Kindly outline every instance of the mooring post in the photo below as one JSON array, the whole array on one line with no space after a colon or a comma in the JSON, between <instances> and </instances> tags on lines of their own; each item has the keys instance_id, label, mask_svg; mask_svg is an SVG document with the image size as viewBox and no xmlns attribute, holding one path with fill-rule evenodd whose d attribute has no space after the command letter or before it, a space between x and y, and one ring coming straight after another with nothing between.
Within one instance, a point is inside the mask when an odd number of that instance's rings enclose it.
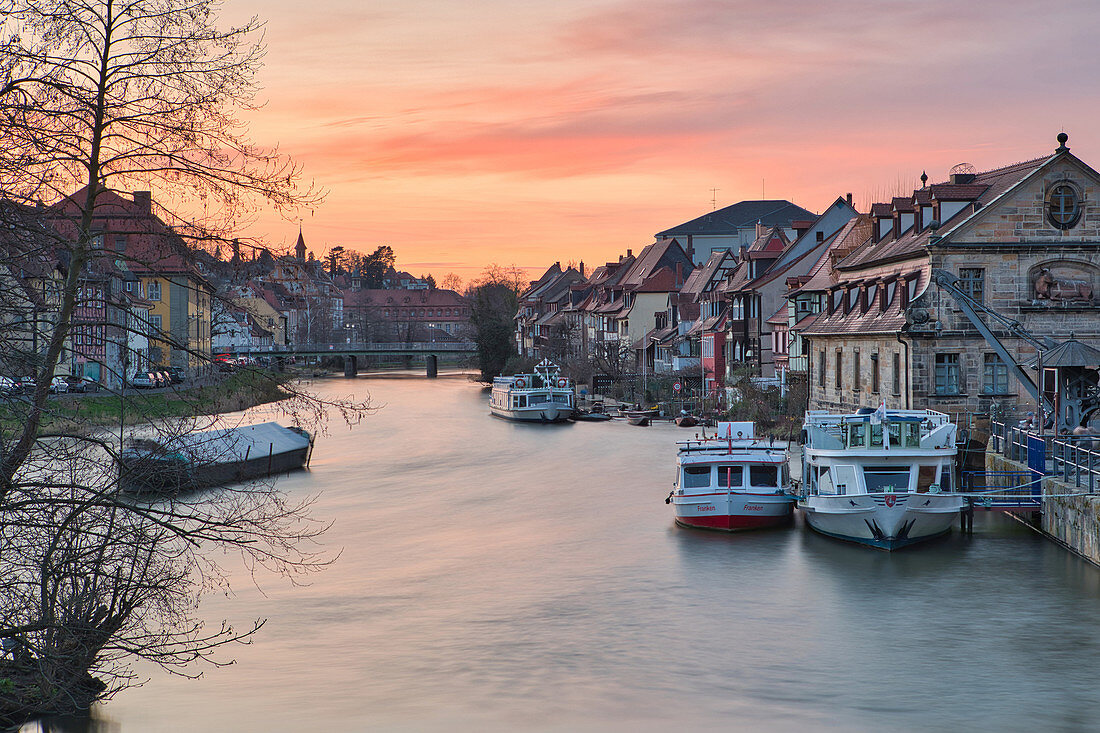
<instances>
[{"instance_id":1,"label":"mooring post","mask_svg":"<svg viewBox=\"0 0 1100 733\"><path fill-rule=\"evenodd\" d=\"M426 376L429 378L436 378L438 373L438 361L437 356L433 354L426 355Z\"/></svg>"},{"instance_id":2,"label":"mooring post","mask_svg":"<svg viewBox=\"0 0 1100 733\"><path fill-rule=\"evenodd\" d=\"M345 378L352 378L356 377L358 369L357 360L357 355L346 355L344 358L344 374Z\"/></svg>"}]
</instances>

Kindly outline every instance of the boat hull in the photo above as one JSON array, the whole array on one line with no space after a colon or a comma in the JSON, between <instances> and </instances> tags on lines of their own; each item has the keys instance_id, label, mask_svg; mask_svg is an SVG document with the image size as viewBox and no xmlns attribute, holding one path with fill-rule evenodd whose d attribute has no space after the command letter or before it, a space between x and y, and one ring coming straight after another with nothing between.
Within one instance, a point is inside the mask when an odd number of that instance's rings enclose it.
<instances>
[{"instance_id":1,"label":"boat hull","mask_svg":"<svg viewBox=\"0 0 1100 733\"><path fill-rule=\"evenodd\" d=\"M797 505L811 528L825 535L885 550L894 550L942 535L950 530L963 506L963 498L949 494L899 493L895 495L810 496L799 501Z\"/></svg>"},{"instance_id":2,"label":"boat hull","mask_svg":"<svg viewBox=\"0 0 1100 733\"><path fill-rule=\"evenodd\" d=\"M784 495L774 494L721 493L700 495L673 495L676 523L682 526L725 531L734 531L782 526L790 523L793 513L794 500Z\"/></svg>"},{"instance_id":3,"label":"boat hull","mask_svg":"<svg viewBox=\"0 0 1100 733\"><path fill-rule=\"evenodd\" d=\"M523 408L507 409L490 405L490 411L493 416L509 420L521 422L551 423L567 421L573 415L573 410L570 406L557 403L546 403Z\"/></svg>"}]
</instances>

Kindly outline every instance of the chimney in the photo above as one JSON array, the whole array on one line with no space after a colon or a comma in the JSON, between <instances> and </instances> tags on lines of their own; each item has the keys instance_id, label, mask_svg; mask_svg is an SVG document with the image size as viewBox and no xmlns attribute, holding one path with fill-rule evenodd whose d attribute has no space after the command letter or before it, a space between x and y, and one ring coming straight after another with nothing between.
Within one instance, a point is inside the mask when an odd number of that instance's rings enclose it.
<instances>
[{"instance_id":1,"label":"chimney","mask_svg":"<svg viewBox=\"0 0 1100 733\"><path fill-rule=\"evenodd\" d=\"M133 191L133 198L134 202L139 214L147 215L151 215L151 191Z\"/></svg>"},{"instance_id":2,"label":"chimney","mask_svg":"<svg viewBox=\"0 0 1100 733\"><path fill-rule=\"evenodd\" d=\"M632 257L632 249L628 249L626 255L627 258Z\"/></svg>"},{"instance_id":3,"label":"chimney","mask_svg":"<svg viewBox=\"0 0 1100 733\"><path fill-rule=\"evenodd\" d=\"M683 283L683 264L677 261L675 271L675 285L678 289Z\"/></svg>"},{"instance_id":4,"label":"chimney","mask_svg":"<svg viewBox=\"0 0 1100 733\"><path fill-rule=\"evenodd\" d=\"M560 261L556 261L555 263L555 267L560 270L561 269L560 265Z\"/></svg>"},{"instance_id":5,"label":"chimney","mask_svg":"<svg viewBox=\"0 0 1100 733\"><path fill-rule=\"evenodd\" d=\"M686 253L693 263L695 262L694 254L693 235L689 234L687 237L687 244Z\"/></svg>"},{"instance_id":6,"label":"chimney","mask_svg":"<svg viewBox=\"0 0 1100 733\"><path fill-rule=\"evenodd\" d=\"M762 223L759 219L756 224L755 233L755 237L760 237L763 232L763 227Z\"/></svg>"},{"instance_id":7,"label":"chimney","mask_svg":"<svg viewBox=\"0 0 1100 733\"><path fill-rule=\"evenodd\" d=\"M580 261L579 266L579 272L582 277L585 277L585 265L583 261Z\"/></svg>"},{"instance_id":8,"label":"chimney","mask_svg":"<svg viewBox=\"0 0 1100 733\"><path fill-rule=\"evenodd\" d=\"M853 196L851 192L850 192L846 194L846 201L849 206L853 206Z\"/></svg>"}]
</instances>

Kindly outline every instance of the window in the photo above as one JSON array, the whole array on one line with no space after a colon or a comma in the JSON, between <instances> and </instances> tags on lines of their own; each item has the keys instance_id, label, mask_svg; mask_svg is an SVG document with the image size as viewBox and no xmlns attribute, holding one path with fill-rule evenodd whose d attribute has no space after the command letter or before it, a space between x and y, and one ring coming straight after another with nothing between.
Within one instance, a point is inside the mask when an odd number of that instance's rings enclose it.
<instances>
[{"instance_id":1,"label":"window","mask_svg":"<svg viewBox=\"0 0 1100 733\"><path fill-rule=\"evenodd\" d=\"M133 290L133 281L126 281L125 284L125 291L128 292L132 292Z\"/></svg>"},{"instance_id":2,"label":"window","mask_svg":"<svg viewBox=\"0 0 1100 733\"><path fill-rule=\"evenodd\" d=\"M155 335L161 332L162 326L162 315L151 315L149 319L151 328L150 335Z\"/></svg>"},{"instance_id":3,"label":"window","mask_svg":"<svg viewBox=\"0 0 1100 733\"><path fill-rule=\"evenodd\" d=\"M161 301L161 283L158 281L151 281L148 286L148 299L154 301Z\"/></svg>"},{"instance_id":4,"label":"window","mask_svg":"<svg viewBox=\"0 0 1100 733\"><path fill-rule=\"evenodd\" d=\"M818 367L818 383L819 387L824 388L825 386L826 360L826 352L823 350L819 352Z\"/></svg>"},{"instance_id":5,"label":"window","mask_svg":"<svg viewBox=\"0 0 1100 733\"><path fill-rule=\"evenodd\" d=\"M123 235L116 235L114 238L115 250L118 252L126 252L126 237Z\"/></svg>"},{"instance_id":6,"label":"window","mask_svg":"<svg viewBox=\"0 0 1100 733\"><path fill-rule=\"evenodd\" d=\"M808 314L811 310L811 302L806 299L801 299L796 301L796 312L801 315L802 314Z\"/></svg>"},{"instance_id":7,"label":"window","mask_svg":"<svg viewBox=\"0 0 1100 733\"><path fill-rule=\"evenodd\" d=\"M901 392L900 387L900 353L895 352L893 355L893 388L892 393L899 396Z\"/></svg>"},{"instance_id":8,"label":"window","mask_svg":"<svg viewBox=\"0 0 1100 733\"><path fill-rule=\"evenodd\" d=\"M908 466L864 466L864 479L868 493L879 493L888 492L895 493L908 491L910 472Z\"/></svg>"},{"instance_id":9,"label":"window","mask_svg":"<svg viewBox=\"0 0 1100 733\"><path fill-rule=\"evenodd\" d=\"M682 488L704 488L710 486L710 466L685 466L683 470L683 484Z\"/></svg>"},{"instance_id":10,"label":"window","mask_svg":"<svg viewBox=\"0 0 1100 733\"><path fill-rule=\"evenodd\" d=\"M876 297L878 296L878 283L872 283L867 288L866 305L865 303L864 312L865 312L874 305Z\"/></svg>"},{"instance_id":11,"label":"window","mask_svg":"<svg viewBox=\"0 0 1100 733\"><path fill-rule=\"evenodd\" d=\"M960 289L968 296L979 303L982 303L984 298L984 269L980 268L960 268L959 273L959 277Z\"/></svg>"},{"instance_id":12,"label":"window","mask_svg":"<svg viewBox=\"0 0 1100 733\"><path fill-rule=\"evenodd\" d=\"M776 466L768 465L749 465L749 482L752 487L758 487L771 488L779 486L778 471L779 470Z\"/></svg>"},{"instance_id":13,"label":"window","mask_svg":"<svg viewBox=\"0 0 1100 733\"><path fill-rule=\"evenodd\" d=\"M984 357L982 394L989 395L1002 395L1008 393L1008 367L996 353L986 353Z\"/></svg>"},{"instance_id":14,"label":"window","mask_svg":"<svg viewBox=\"0 0 1100 733\"><path fill-rule=\"evenodd\" d=\"M936 395L958 395L960 391L959 354L936 354L935 359L934 386Z\"/></svg>"},{"instance_id":15,"label":"window","mask_svg":"<svg viewBox=\"0 0 1100 733\"><path fill-rule=\"evenodd\" d=\"M871 391L874 393L878 393L880 389L879 356L877 353L871 355Z\"/></svg>"},{"instance_id":16,"label":"window","mask_svg":"<svg viewBox=\"0 0 1100 733\"><path fill-rule=\"evenodd\" d=\"M1077 192L1073 186L1064 183L1056 185L1052 188L1048 199L1047 212L1048 219L1055 228L1062 230L1070 229L1077 223L1081 214L1081 207Z\"/></svg>"},{"instance_id":17,"label":"window","mask_svg":"<svg viewBox=\"0 0 1100 733\"><path fill-rule=\"evenodd\" d=\"M816 234L816 242L820 243L824 241L824 232L822 231L817 231Z\"/></svg>"},{"instance_id":18,"label":"window","mask_svg":"<svg viewBox=\"0 0 1100 733\"><path fill-rule=\"evenodd\" d=\"M835 386L838 391L841 389L842 383L842 353L839 349L835 354Z\"/></svg>"},{"instance_id":19,"label":"window","mask_svg":"<svg viewBox=\"0 0 1100 733\"><path fill-rule=\"evenodd\" d=\"M858 349L853 351L853 389L858 392L861 388L860 359L860 353Z\"/></svg>"},{"instance_id":20,"label":"window","mask_svg":"<svg viewBox=\"0 0 1100 733\"><path fill-rule=\"evenodd\" d=\"M883 302L883 311L890 306L893 300L897 284L897 280L893 280L885 285L885 296Z\"/></svg>"},{"instance_id":21,"label":"window","mask_svg":"<svg viewBox=\"0 0 1100 733\"><path fill-rule=\"evenodd\" d=\"M741 487L743 483L742 476L742 465L721 465L717 467L718 477L718 485L725 488L732 487Z\"/></svg>"}]
</instances>

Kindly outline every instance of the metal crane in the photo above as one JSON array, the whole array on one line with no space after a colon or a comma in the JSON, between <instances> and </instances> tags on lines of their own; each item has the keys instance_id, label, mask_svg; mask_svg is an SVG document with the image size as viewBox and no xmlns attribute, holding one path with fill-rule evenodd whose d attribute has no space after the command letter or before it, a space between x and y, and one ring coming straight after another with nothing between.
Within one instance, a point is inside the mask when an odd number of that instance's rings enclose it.
<instances>
[{"instance_id":1,"label":"metal crane","mask_svg":"<svg viewBox=\"0 0 1100 733\"><path fill-rule=\"evenodd\" d=\"M1011 336L1024 340L1040 351L1048 350L1057 346L1057 342L1048 337L1039 338L1026 329L1017 321L1007 318L970 296L960 288L958 279L946 270L934 269L931 274L934 282L944 291L953 297L959 307L1031 397L1037 402L1042 401L1044 415L1055 415L1055 405L1046 397L980 316L979 312L1001 324Z\"/></svg>"}]
</instances>

